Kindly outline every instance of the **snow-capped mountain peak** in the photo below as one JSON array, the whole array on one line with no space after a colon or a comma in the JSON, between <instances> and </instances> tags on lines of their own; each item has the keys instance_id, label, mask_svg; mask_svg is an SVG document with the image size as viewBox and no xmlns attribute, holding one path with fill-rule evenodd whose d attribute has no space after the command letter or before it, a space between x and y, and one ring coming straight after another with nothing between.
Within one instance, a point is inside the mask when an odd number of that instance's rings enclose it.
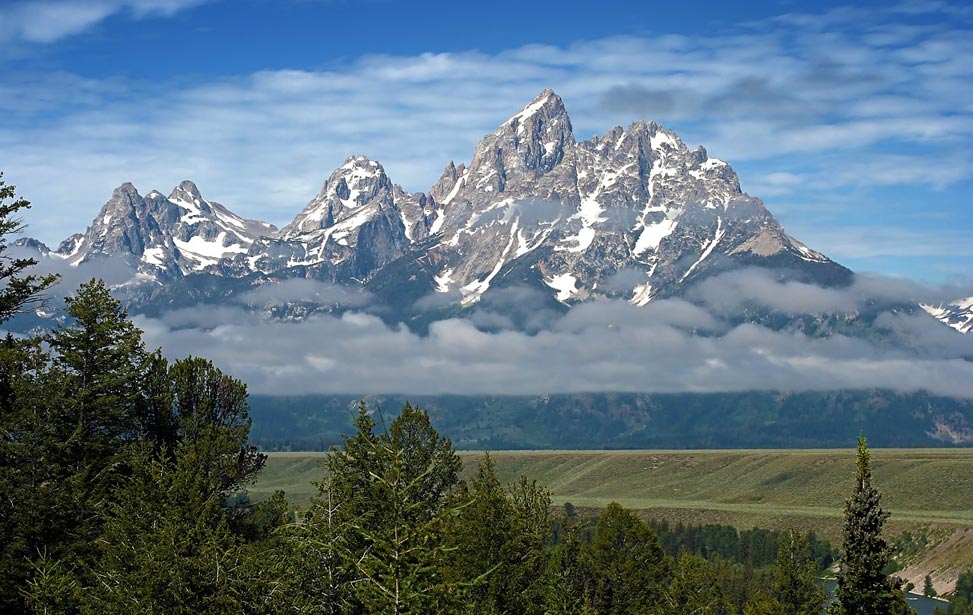
<instances>
[{"instance_id":1,"label":"snow-capped mountain peak","mask_svg":"<svg viewBox=\"0 0 973 615\"><path fill-rule=\"evenodd\" d=\"M371 204L377 205L384 201L387 206L392 201L392 185L381 164L364 156L357 155L350 157L337 169L330 176L319 193L292 222L282 229L281 237L288 240L316 233L329 228L359 213L361 209Z\"/></svg>"},{"instance_id":2,"label":"snow-capped mountain peak","mask_svg":"<svg viewBox=\"0 0 973 615\"><path fill-rule=\"evenodd\" d=\"M846 270L787 236L760 201L743 193L733 169L724 161L709 157L704 148L689 149L676 134L653 122L637 122L583 142L575 141L564 105L555 93L547 89L478 144L467 169L449 165L430 193L441 197L445 213L442 238L437 249L440 270L436 272L435 287L439 292L459 291L466 305L474 303L501 280L504 285L532 279L548 287L556 300L566 304L595 296L619 296L643 305L658 296L670 294L685 283L728 266L732 261L785 266L794 259L804 267L817 264L841 277ZM616 276L621 269L629 270L624 279L635 282L626 288L620 288Z\"/></svg>"},{"instance_id":3,"label":"snow-capped mountain peak","mask_svg":"<svg viewBox=\"0 0 973 615\"><path fill-rule=\"evenodd\" d=\"M205 200L194 183L185 181L175 187L168 198L155 189L142 197L133 184L127 182L118 187L84 234L70 238L61 244L57 253L75 264L109 256L121 256L146 277L156 279L202 271L232 254L246 252L257 237L276 233L276 228L266 223L241 218L218 203Z\"/></svg>"},{"instance_id":4,"label":"snow-capped mountain peak","mask_svg":"<svg viewBox=\"0 0 973 615\"><path fill-rule=\"evenodd\" d=\"M174 187L168 198L172 202L189 202L199 204L198 202L203 200L198 188L194 182L188 180L184 180L178 186Z\"/></svg>"}]
</instances>

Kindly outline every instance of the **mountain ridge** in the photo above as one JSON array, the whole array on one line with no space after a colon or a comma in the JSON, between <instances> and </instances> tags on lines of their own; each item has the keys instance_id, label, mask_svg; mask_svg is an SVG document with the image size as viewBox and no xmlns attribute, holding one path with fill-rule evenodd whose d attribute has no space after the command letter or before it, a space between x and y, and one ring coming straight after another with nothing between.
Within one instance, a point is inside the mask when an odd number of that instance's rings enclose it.
<instances>
[{"instance_id":1,"label":"mountain ridge","mask_svg":"<svg viewBox=\"0 0 973 615\"><path fill-rule=\"evenodd\" d=\"M780 277L829 286L848 285L853 272L788 235L759 198L745 194L730 164L709 156L704 147L688 148L675 133L654 122L639 121L578 142L562 99L549 88L481 139L467 163L447 162L439 179L425 192L408 192L390 179L381 163L360 155L351 156L327 178L318 194L283 228L243 218L216 202L205 200L193 182L183 182L166 197L154 189L142 197L130 182L117 187L85 233L69 237L54 251L31 239L18 243L74 264L121 256L137 273L126 287L127 298L135 310L151 310L153 301L176 307L188 300L213 301L285 279L301 278L362 288L393 308L391 316L407 322L471 310L489 294L520 285L536 289L562 308L596 298L620 299L641 306L660 298L683 295L693 284L724 271L753 266L775 270ZM932 314L948 325L948 316Z\"/></svg>"}]
</instances>

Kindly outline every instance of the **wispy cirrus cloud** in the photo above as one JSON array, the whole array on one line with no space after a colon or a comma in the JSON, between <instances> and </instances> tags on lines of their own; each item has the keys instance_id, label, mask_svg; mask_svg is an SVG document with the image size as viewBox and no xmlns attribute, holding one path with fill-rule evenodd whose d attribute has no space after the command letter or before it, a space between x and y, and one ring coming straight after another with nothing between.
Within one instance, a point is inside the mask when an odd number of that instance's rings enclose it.
<instances>
[{"instance_id":1,"label":"wispy cirrus cloud","mask_svg":"<svg viewBox=\"0 0 973 615\"><path fill-rule=\"evenodd\" d=\"M22 43L48 44L85 31L114 15L127 14L136 19L153 16L170 16L184 9L199 5L212 0L23 0L0 8L0 36L7 45Z\"/></svg>"}]
</instances>

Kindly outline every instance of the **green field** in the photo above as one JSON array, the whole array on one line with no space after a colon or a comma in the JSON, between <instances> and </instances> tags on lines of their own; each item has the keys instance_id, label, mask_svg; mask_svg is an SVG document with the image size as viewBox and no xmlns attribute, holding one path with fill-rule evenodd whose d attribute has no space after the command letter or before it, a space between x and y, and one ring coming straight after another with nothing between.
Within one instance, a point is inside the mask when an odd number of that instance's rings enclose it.
<instances>
[{"instance_id":1,"label":"green field","mask_svg":"<svg viewBox=\"0 0 973 615\"><path fill-rule=\"evenodd\" d=\"M508 483L523 475L549 488L556 504L570 502L579 509L597 510L614 501L650 516L689 523L726 523L742 529L751 527L811 529L839 543L844 501L853 489L855 450L833 450L564 451L492 451L501 478ZM892 513L889 532L892 537L906 530L928 534L928 544L922 555L924 569L932 570L939 566L973 565L973 449L872 449L874 484L883 492L883 506ZM325 453L271 453L261 479L250 491L257 500L281 488L295 504L305 505L316 491L311 482L322 478ZM460 452L466 473L473 470L482 452Z\"/></svg>"},{"instance_id":2,"label":"green field","mask_svg":"<svg viewBox=\"0 0 973 615\"><path fill-rule=\"evenodd\" d=\"M499 451L491 453L503 480L512 481L521 475L538 481L550 490L556 504L568 501L581 508L602 508L613 500L636 510L671 509L697 510L734 516L747 515L774 518L817 518L839 522L844 500L850 492L854 465L854 450L715 450L711 451ZM973 526L973 449L873 449L874 480L884 495L883 501L897 522L942 523ZM282 488L297 505L306 504L315 490L311 482L322 478L324 453L272 453L259 482L250 490L255 499ZM474 468L482 453L460 452L466 472Z\"/></svg>"}]
</instances>

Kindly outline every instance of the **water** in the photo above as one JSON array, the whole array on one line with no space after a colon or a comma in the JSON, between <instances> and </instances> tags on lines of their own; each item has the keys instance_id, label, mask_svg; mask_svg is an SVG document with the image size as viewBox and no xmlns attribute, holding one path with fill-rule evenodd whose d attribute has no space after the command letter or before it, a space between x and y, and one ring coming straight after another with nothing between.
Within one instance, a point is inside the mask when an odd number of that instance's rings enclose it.
<instances>
[{"instance_id":1,"label":"water","mask_svg":"<svg viewBox=\"0 0 973 615\"><path fill-rule=\"evenodd\" d=\"M907 597L910 606L915 610L918 615L932 615L934 609L938 606L946 608L947 603L942 601L928 598L923 596L909 593ZM836 584L834 580L827 581L827 589L832 595Z\"/></svg>"}]
</instances>

